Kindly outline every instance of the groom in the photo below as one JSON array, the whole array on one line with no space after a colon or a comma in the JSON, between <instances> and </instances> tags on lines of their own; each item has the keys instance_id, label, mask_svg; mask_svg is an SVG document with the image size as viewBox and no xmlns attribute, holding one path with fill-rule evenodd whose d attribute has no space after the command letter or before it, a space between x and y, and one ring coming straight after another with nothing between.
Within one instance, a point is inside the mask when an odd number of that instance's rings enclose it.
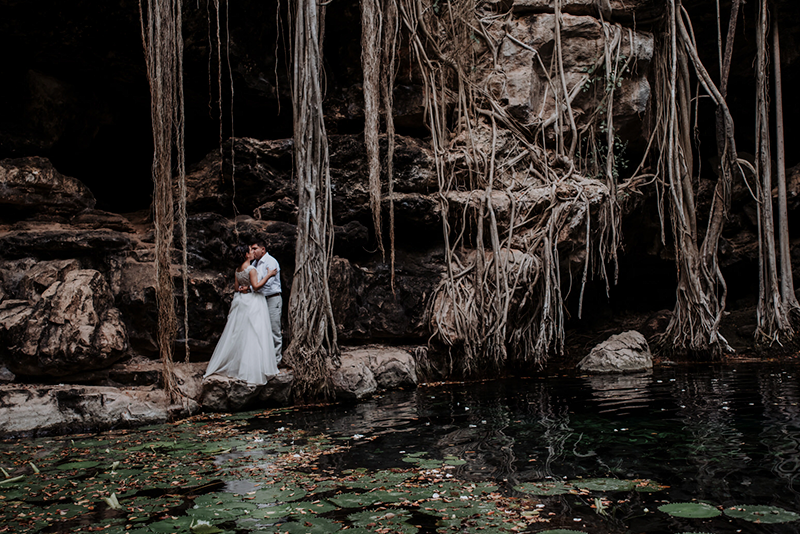
<instances>
[{"instance_id":1,"label":"groom","mask_svg":"<svg viewBox=\"0 0 800 534\"><path fill-rule=\"evenodd\" d=\"M280 267L276 259L266 252L265 242L259 239L253 242L249 249L254 252L255 260L252 264L256 269L259 280L266 276L271 269L276 269L278 272L260 289L257 292L265 296L268 308L276 357L276 362L280 363L282 359L282 341L281 324L282 302L280 276Z\"/></svg>"}]
</instances>

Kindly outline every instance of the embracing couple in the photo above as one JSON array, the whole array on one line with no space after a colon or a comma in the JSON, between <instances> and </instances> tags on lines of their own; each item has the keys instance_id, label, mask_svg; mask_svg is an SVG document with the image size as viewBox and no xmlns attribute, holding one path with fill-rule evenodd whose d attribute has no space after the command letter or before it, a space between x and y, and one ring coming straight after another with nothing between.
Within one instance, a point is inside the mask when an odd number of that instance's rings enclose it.
<instances>
[{"instance_id":1,"label":"embracing couple","mask_svg":"<svg viewBox=\"0 0 800 534\"><path fill-rule=\"evenodd\" d=\"M236 263L240 263L235 272L235 293L228 316L227 322L209 363L204 378L214 374L220 374L257 384L265 384L269 377L279 373L277 366L282 357L281 313L282 305L279 263L266 250L264 241L256 240L250 246L240 245L235 249Z\"/></svg>"}]
</instances>

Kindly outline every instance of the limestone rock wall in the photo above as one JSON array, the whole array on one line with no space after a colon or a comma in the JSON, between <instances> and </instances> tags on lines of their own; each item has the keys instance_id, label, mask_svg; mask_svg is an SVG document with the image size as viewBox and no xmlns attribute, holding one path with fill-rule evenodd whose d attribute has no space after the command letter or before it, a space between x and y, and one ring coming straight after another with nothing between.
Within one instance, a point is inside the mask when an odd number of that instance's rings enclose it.
<instances>
[{"instance_id":1,"label":"limestone rock wall","mask_svg":"<svg viewBox=\"0 0 800 534\"><path fill-rule=\"evenodd\" d=\"M155 356L154 238L148 202L151 196L149 106L135 2L126 0L112 6L78 1L64 15L64 26L87 28L93 39L56 29L51 13L39 13L26 2L6 3L14 16L0 17L0 35L34 51L38 62L22 55L2 90L10 112L0 123L0 158L0 378L14 372L20 380L54 380L105 367L134 354ZM240 135L229 138L231 127L225 120L222 134L214 109L215 87L208 88L207 5L187 6L185 25L188 158L189 332L179 331L176 356L188 342L194 361L207 360L224 326L231 297L232 249L243 236L262 236L281 263L286 298L292 283L297 205L292 169L291 109L281 50L274 50L274 8L249 0L231 6L231 81L235 88L234 121ZM422 86L406 51L401 52L395 96L398 134L394 165L397 254L393 287L390 266L377 252L371 220L364 143L358 31L326 32L326 123L329 127L335 234L332 288L339 340L343 345L371 342L426 345L431 333L424 316L444 270L442 219L458 217L474 199L468 186L449 194L450 212L442 213L434 162L424 118ZM658 0L563 0L564 76L569 87L582 89L603 56L607 30L620 41L620 55L629 65L617 90L614 120L621 138L630 148L647 141L655 25L665 6ZM554 47L554 0L514 0L481 4L481 8L510 14L489 31L499 45L496 66L486 85L524 128L550 121L554 111L543 66L551 63ZM752 206L742 192L734 216L737 234L722 244L725 267L753 259ZM583 214L575 212L559 239L566 274L578 281L583 264ZM327 21L332 29L358 26L357 2L330 5ZM668 264L670 259L654 235L635 234L644 225L635 221L628 237ZM578 91L573 102L579 122L598 105L589 92ZM500 228L504 228L511 200L505 192L495 191ZM653 207L637 197L630 203L644 221L658 221ZM516 200L534 209L548 201L547 191L536 191ZM90 21L101 16L113 21L117 31L95 34ZM586 186L592 208L607 200L603 187ZM180 252L175 248L173 275L179 288ZM182 315L182 295L177 291L178 313ZM116 33L128 40L117 44Z\"/></svg>"}]
</instances>

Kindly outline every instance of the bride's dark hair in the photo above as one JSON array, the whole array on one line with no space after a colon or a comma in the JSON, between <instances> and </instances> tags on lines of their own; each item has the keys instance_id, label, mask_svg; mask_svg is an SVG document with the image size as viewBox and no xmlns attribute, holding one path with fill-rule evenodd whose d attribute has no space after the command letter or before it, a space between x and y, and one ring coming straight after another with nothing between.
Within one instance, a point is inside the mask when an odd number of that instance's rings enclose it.
<instances>
[{"instance_id":1,"label":"bride's dark hair","mask_svg":"<svg viewBox=\"0 0 800 534\"><path fill-rule=\"evenodd\" d=\"M249 251L249 247L243 244L239 244L234 248L232 256L233 256L234 262L243 262L246 256Z\"/></svg>"}]
</instances>

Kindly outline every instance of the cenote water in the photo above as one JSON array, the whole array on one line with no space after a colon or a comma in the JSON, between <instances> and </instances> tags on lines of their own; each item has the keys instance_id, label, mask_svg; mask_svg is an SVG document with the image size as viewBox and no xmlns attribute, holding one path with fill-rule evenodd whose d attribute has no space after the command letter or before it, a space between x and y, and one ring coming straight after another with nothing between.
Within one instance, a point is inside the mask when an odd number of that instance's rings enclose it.
<instances>
[{"instance_id":1,"label":"cenote water","mask_svg":"<svg viewBox=\"0 0 800 534\"><path fill-rule=\"evenodd\" d=\"M287 532L292 533L498 533L502 532L671 533L800 533L800 387L800 367L765 363L713 368L660 367L648 376L596 377L552 377L423 386L415 390L391 392L362 403L267 410L231 415L210 414L162 426L67 437L30 439L0 444L0 532L221 533Z\"/></svg>"}]
</instances>

